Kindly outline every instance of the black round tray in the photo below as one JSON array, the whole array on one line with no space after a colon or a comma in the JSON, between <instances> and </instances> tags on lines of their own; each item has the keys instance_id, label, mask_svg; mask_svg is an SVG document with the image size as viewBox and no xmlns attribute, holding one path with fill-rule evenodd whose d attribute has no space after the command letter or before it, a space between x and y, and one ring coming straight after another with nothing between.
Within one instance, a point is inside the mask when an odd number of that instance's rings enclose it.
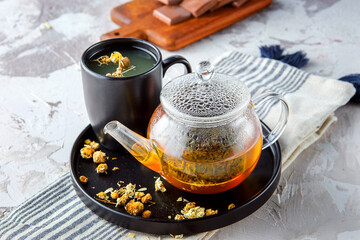
<instances>
[{"instance_id":1,"label":"black round tray","mask_svg":"<svg viewBox=\"0 0 360 240\"><path fill-rule=\"evenodd\" d=\"M281 160L280 148L278 142L264 150L255 169L247 179L235 188L219 194L207 195L192 194L178 189L163 181L167 191L163 193L154 191L154 182L159 175L143 166L124 149L120 149L119 152L113 152L103 149L109 157L107 163L109 167L108 174L97 174L95 170L97 164L93 163L91 159L83 159L80 155L80 150L83 146L85 139L97 140L90 125L83 130L74 143L71 154L71 174L73 185L79 197L94 213L108 221L128 229L155 234L183 234L188 235L212 230L229 225L246 217L258 209L271 197L277 186L280 178ZM151 218L143 218L139 216L130 216L123 207L100 202L94 198L97 193L112 187L116 190L118 180L124 181L124 184L131 183L147 188L147 192L151 193L156 204L145 208L151 210L152 214ZM192 202L196 202L197 206L218 210L218 214L211 216L196 219L174 220L174 216L179 213L186 203L176 201L180 196ZM81 184L79 178L82 174L90 179L87 184ZM228 204L234 203L236 207L228 211ZM263 124L264 136L270 130ZM114 172L110 170L115 166L120 168Z\"/></svg>"}]
</instances>

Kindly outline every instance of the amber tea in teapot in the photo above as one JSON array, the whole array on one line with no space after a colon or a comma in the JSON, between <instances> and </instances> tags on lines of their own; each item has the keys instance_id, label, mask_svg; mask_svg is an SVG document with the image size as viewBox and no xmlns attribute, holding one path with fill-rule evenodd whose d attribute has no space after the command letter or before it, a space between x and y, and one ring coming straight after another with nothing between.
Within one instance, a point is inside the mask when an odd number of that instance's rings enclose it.
<instances>
[{"instance_id":1,"label":"amber tea in teapot","mask_svg":"<svg viewBox=\"0 0 360 240\"><path fill-rule=\"evenodd\" d=\"M280 95L273 93L262 95L250 102L250 93L244 83L227 75L214 73L210 62L203 62L198 65L197 73L189 74L174 79L162 88L160 99L161 103L154 112L150 120L147 135L147 139L135 133L117 121L112 121L105 126L104 131L112 136L130 152L141 163L160 174L164 179L177 188L193 193L204 194L211 194L223 192L236 186L248 177L256 166L263 148L267 147L276 141L285 128L288 116L288 106ZM268 135L263 136L261 123L255 112L255 108L271 99L273 103L278 101L282 103L282 109L278 123Z\"/></svg>"},{"instance_id":2,"label":"amber tea in teapot","mask_svg":"<svg viewBox=\"0 0 360 240\"><path fill-rule=\"evenodd\" d=\"M258 133L253 134L253 140L243 141L251 144L239 145L233 143L239 140L239 133L233 131L231 127L225 127L209 129L201 129L189 128L185 134L185 138L180 140L187 142L183 145L173 146L177 144L177 140L172 140L172 130L171 123L162 134L161 140L155 142L154 150L157 154L152 154L150 161L156 161L160 160L161 170L161 174L169 183L178 188L190 192L202 194L208 194L222 192L230 189L236 186L246 178L252 171L255 167L260 157L262 149L262 135L260 129L253 128L252 131L257 131ZM149 137L159 134L158 132L162 127L156 124L161 124L162 119L152 120L149 129ZM153 116L156 116L156 112L160 112L163 110L158 108ZM168 118L163 115L162 118ZM165 136L167 131L168 136Z\"/></svg>"}]
</instances>

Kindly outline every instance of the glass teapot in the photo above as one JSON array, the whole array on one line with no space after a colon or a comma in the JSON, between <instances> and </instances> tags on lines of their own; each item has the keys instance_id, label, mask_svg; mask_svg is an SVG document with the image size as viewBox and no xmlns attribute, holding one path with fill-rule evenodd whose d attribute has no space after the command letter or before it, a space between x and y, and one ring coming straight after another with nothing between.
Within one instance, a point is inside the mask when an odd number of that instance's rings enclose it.
<instances>
[{"instance_id":1,"label":"glass teapot","mask_svg":"<svg viewBox=\"0 0 360 240\"><path fill-rule=\"evenodd\" d=\"M192 73L175 78L165 85L161 91L160 99L161 103L154 112L148 126L147 139L132 131L117 121L109 122L104 128L104 133L109 134L128 150L136 159L147 167L157 172L168 182L174 186L185 191L201 194L213 194L228 190L236 186L249 176L254 169L260 157L262 150L276 141L282 133L286 125L288 116L288 107L282 96L274 93L264 94L251 101L249 90L243 82L228 75L213 72L213 67L209 62L205 61L198 64L196 73ZM280 100L282 108L278 123L267 136L263 136L261 124L255 112L255 108L269 100L274 103Z\"/></svg>"}]
</instances>

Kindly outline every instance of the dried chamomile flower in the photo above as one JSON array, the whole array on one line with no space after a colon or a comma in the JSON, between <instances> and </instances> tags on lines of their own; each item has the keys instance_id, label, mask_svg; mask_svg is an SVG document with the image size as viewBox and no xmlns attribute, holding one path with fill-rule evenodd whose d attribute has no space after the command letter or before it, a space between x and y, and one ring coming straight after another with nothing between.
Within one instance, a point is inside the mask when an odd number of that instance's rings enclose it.
<instances>
[{"instance_id":1,"label":"dried chamomile flower","mask_svg":"<svg viewBox=\"0 0 360 240\"><path fill-rule=\"evenodd\" d=\"M126 194L131 198L133 198L135 194L135 190L136 186L135 184L129 183L125 188L125 194Z\"/></svg>"},{"instance_id":2,"label":"dried chamomile flower","mask_svg":"<svg viewBox=\"0 0 360 240\"><path fill-rule=\"evenodd\" d=\"M80 151L80 155L81 153L82 158L86 158L87 159L92 158L93 154L95 150L90 146L86 145L88 146L84 146Z\"/></svg>"},{"instance_id":3,"label":"dried chamomile flower","mask_svg":"<svg viewBox=\"0 0 360 240\"><path fill-rule=\"evenodd\" d=\"M192 208L188 211L182 211L182 215L183 214L185 218L190 219L204 217L205 213L205 208L197 206L193 208Z\"/></svg>"},{"instance_id":4,"label":"dried chamomile flower","mask_svg":"<svg viewBox=\"0 0 360 240\"><path fill-rule=\"evenodd\" d=\"M209 216L214 215L218 213L218 210L206 209L205 214L205 216Z\"/></svg>"},{"instance_id":5,"label":"dried chamomile flower","mask_svg":"<svg viewBox=\"0 0 360 240\"><path fill-rule=\"evenodd\" d=\"M112 199L116 199L119 198L119 194L117 190L113 191L112 191L110 195Z\"/></svg>"},{"instance_id":6,"label":"dried chamomile flower","mask_svg":"<svg viewBox=\"0 0 360 240\"><path fill-rule=\"evenodd\" d=\"M125 206L129 199L129 196L125 194L118 198L117 199L116 208L119 204L121 206Z\"/></svg>"},{"instance_id":7,"label":"dried chamomile flower","mask_svg":"<svg viewBox=\"0 0 360 240\"><path fill-rule=\"evenodd\" d=\"M91 139L87 139L84 141L85 145L89 145L91 147L95 150L100 149L100 144L94 141L89 140Z\"/></svg>"},{"instance_id":8,"label":"dried chamomile flower","mask_svg":"<svg viewBox=\"0 0 360 240\"><path fill-rule=\"evenodd\" d=\"M199 206L195 206L195 202L190 202L186 204L186 205L181 212L185 218L191 219L194 218L199 218L204 216L205 214L205 208Z\"/></svg>"},{"instance_id":9,"label":"dried chamomile flower","mask_svg":"<svg viewBox=\"0 0 360 240\"><path fill-rule=\"evenodd\" d=\"M133 198L133 200L131 200L126 204L125 209L130 215L134 215L135 216L143 212L144 208L144 206L141 202L137 201L136 202Z\"/></svg>"},{"instance_id":10,"label":"dried chamomile flower","mask_svg":"<svg viewBox=\"0 0 360 240\"><path fill-rule=\"evenodd\" d=\"M125 58L122 58L120 63L122 68L124 69L128 68L131 64L129 58L127 57L123 57Z\"/></svg>"},{"instance_id":11,"label":"dried chamomile flower","mask_svg":"<svg viewBox=\"0 0 360 240\"><path fill-rule=\"evenodd\" d=\"M181 220L185 219L183 215L179 214L176 214L175 218L173 219L177 220Z\"/></svg>"},{"instance_id":12,"label":"dried chamomile flower","mask_svg":"<svg viewBox=\"0 0 360 240\"><path fill-rule=\"evenodd\" d=\"M85 184L86 183L88 182L88 178L84 176L80 176L79 178L80 182Z\"/></svg>"},{"instance_id":13,"label":"dried chamomile flower","mask_svg":"<svg viewBox=\"0 0 360 240\"><path fill-rule=\"evenodd\" d=\"M107 173L108 165L105 163L101 163L101 165L100 163L96 169L97 173Z\"/></svg>"},{"instance_id":14,"label":"dried chamomile flower","mask_svg":"<svg viewBox=\"0 0 360 240\"><path fill-rule=\"evenodd\" d=\"M133 67L129 68L131 64L130 61L131 60L127 57L123 57L121 53L117 51L115 51L109 56L105 55L91 61L95 61L97 62L101 65L110 63L111 62L115 63L113 64L118 64L118 66L115 72L111 73L107 73L106 76L111 77L123 77L125 72L133 70L135 67L136 66L131 66ZM122 70L127 69L124 71Z\"/></svg>"},{"instance_id":15,"label":"dried chamomile flower","mask_svg":"<svg viewBox=\"0 0 360 240\"><path fill-rule=\"evenodd\" d=\"M94 141L93 140L90 144L91 147L95 150L101 149L100 148L100 144Z\"/></svg>"},{"instance_id":16,"label":"dried chamomile flower","mask_svg":"<svg viewBox=\"0 0 360 240\"><path fill-rule=\"evenodd\" d=\"M119 52L115 51L111 54L110 59L113 63L118 63L121 58L122 58L122 54Z\"/></svg>"},{"instance_id":17,"label":"dried chamomile flower","mask_svg":"<svg viewBox=\"0 0 360 240\"><path fill-rule=\"evenodd\" d=\"M119 170L119 167L113 167L112 171L116 171Z\"/></svg>"},{"instance_id":18,"label":"dried chamomile flower","mask_svg":"<svg viewBox=\"0 0 360 240\"><path fill-rule=\"evenodd\" d=\"M146 210L142 213L142 217L145 218L150 218L151 214L151 211L150 210Z\"/></svg>"},{"instance_id":19,"label":"dried chamomile flower","mask_svg":"<svg viewBox=\"0 0 360 240\"><path fill-rule=\"evenodd\" d=\"M185 211L191 210L190 209L195 207L196 205L196 203L194 202L190 202L188 203L187 203L183 209Z\"/></svg>"},{"instance_id":20,"label":"dried chamomile flower","mask_svg":"<svg viewBox=\"0 0 360 240\"><path fill-rule=\"evenodd\" d=\"M117 70L120 71L120 70L128 68L131 64L129 58L127 57L123 57L121 53L117 52L113 52L110 57L111 61L114 63L119 63L119 66Z\"/></svg>"},{"instance_id":21,"label":"dried chamomile flower","mask_svg":"<svg viewBox=\"0 0 360 240\"><path fill-rule=\"evenodd\" d=\"M111 54L110 59L113 63L118 64L118 66L115 72L111 73L107 73L106 76L113 77L121 77L125 76L123 74L135 68L135 66L131 67L133 68L129 68L130 66L131 65L130 61L128 57L123 57L121 53L116 51ZM123 69L126 69L128 70L123 71Z\"/></svg>"},{"instance_id":22,"label":"dried chamomile flower","mask_svg":"<svg viewBox=\"0 0 360 240\"><path fill-rule=\"evenodd\" d=\"M107 194L104 192L98 192L100 193L96 194L100 199L107 200L109 199L109 195L108 197Z\"/></svg>"},{"instance_id":23,"label":"dried chamomile flower","mask_svg":"<svg viewBox=\"0 0 360 240\"><path fill-rule=\"evenodd\" d=\"M159 191L164 192L166 191L166 189L163 183L160 179L160 177L156 179L155 184L155 191Z\"/></svg>"},{"instance_id":24,"label":"dried chamomile flower","mask_svg":"<svg viewBox=\"0 0 360 240\"><path fill-rule=\"evenodd\" d=\"M134 197L138 199L140 199L145 196L145 193L143 192L135 192L135 193Z\"/></svg>"},{"instance_id":25,"label":"dried chamomile flower","mask_svg":"<svg viewBox=\"0 0 360 240\"><path fill-rule=\"evenodd\" d=\"M141 202L144 203L148 203L151 199L152 201L152 197L150 193L148 193L143 197L141 198Z\"/></svg>"},{"instance_id":26,"label":"dried chamomile flower","mask_svg":"<svg viewBox=\"0 0 360 240\"><path fill-rule=\"evenodd\" d=\"M106 153L101 151L101 150L94 152L93 155L93 162L96 163L105 163L106 161Z\"/></svg>"},{"instance_id":27,"label":"dried chamomile flower","mask_svg":"<svg viewBox=\"0 0 360 240\"><path fill-rule=\"evenodd\" d=\"M235 208L235 204L232 203L228 205L228 210L230 210L234 208Z\"/></svg>"}]
</instances>

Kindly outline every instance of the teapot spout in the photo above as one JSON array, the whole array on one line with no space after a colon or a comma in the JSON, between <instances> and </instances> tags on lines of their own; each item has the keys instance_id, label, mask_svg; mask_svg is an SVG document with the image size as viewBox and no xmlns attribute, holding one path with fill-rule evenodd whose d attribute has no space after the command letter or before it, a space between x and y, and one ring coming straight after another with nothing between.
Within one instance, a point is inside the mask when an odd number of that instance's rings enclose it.
<instances>
[{"instance_id":1,"label":"teapot spout","mask_svg":"<svg viewBox=\"0 0 360 240\"><path fill-rule=\"evenodd\" d=\"M111 121L105 125L104 129L104 133L112 136L116 140L136 159L141 163L150 169L156 172L160 172L161 170L160 160L156 152L157 152L152 141L147 139L143 137L126 127L118 121Z\"/></svg>"}]
</instances>

